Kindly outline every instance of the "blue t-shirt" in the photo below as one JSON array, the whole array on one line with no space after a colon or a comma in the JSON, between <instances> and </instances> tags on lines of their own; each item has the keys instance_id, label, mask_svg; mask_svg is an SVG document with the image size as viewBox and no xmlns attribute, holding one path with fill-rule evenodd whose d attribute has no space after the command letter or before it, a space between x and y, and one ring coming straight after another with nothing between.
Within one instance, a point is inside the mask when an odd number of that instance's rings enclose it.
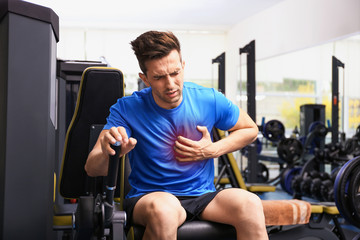
<instances>
[{"instance_id":1,"label":"blue t-shirt","mask_svg":"<svg viewBox=\"0 0 360 240\"><path fill-rule=\"evenodd\" d=\"M207 127L209 132L215 127L225 131L231 128L237 123L239 115L239 109L221 93L211 88L207 88L185 81L183 89L183 99L180 105L173 109L165 109L160 107L154 102L150 87L135 93L130 96L121 98L112 106L104 129L109 129L114 126L122 126L126 129L128 136L137 139L136 147L128 155L132 171L129 177L129 182L132 188L126 198L142 195L149 192L164 191L179 196L198 196L215 190L214 183L214 159L190 162L181 162L175 159L174 144L179 135L196 141L202 139L202 134L196 129L198 125Z\"/></svg>"}]
</instances>

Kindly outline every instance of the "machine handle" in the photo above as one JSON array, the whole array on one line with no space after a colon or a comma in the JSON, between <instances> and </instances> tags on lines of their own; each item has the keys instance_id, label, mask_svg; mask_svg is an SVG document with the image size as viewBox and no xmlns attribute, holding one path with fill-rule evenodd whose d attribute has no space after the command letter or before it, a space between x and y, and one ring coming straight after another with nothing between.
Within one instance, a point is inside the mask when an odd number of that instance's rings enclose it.
<instances>
[{"instance_id":1,"label":"machine handle","mask_svg":"<svg viewBox=\"0 0 360 240\"><path fill-rule=\"evenodd\" d=\"M120 142L116 142L113 146L111 143L111 148L115 151L115 155L110 155L109 158L108 172L106 188L106 202L110 204L111 206L113 203L114 194L116 187L116 182L118 173L119 165L119 156L121 148L121 144Z\"/></svg>"}]
</instances>

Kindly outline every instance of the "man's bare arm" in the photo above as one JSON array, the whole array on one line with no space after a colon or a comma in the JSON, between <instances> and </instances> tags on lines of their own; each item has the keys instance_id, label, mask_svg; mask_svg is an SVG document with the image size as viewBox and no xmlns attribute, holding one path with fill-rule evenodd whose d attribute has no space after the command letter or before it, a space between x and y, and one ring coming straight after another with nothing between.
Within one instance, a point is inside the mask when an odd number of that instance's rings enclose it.
<instances>
[{"instance_id":1,"label":"man's bare arm","mask_svg":"<svg viewBox=\"0 0 360 240\"><path fill-rule=\"evenodd\" d=\"M114 155L115 151L111 148L110 144L115 144L116 141L119 141L121 144L121 149L120 156L126 154L134 148L137 142L135 138L128 138L126 131L123 127L113 127L109 130L102 130L94 147L88 156L85 166L85 170L89 176L107 176L108 167L109 155Z\"/></svg>"}]
</instances>

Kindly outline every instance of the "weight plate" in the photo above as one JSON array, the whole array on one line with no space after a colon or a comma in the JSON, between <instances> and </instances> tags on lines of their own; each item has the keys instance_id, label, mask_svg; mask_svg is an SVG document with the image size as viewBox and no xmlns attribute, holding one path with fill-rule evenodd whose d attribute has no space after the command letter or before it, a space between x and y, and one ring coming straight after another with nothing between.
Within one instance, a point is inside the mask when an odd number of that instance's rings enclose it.
<instances>
[{"instance_id":1,"label":"weight plate","mask_svg":"<svg viewBox=\"0 0 360 240\"><path fill-rule=\"evenodd\" d=\"M282 181L281 185L283 189L284 190L291 195L295 192L293 191L292 186L292 182L293 178L299 174L301 170L300 166L295 168L292 168L285 171L283 177L282 176Z\"/></svg>"},{"instance_id":2,"label":"weight plate","mask_svg":"<svg viewBox=\"0 0 360 240\"><path fill-rule=\"evenodd\" d=\"M348 192L349 200L349 206L351 210L352 214L352 215L357 222L360 222L360 165L357 166L357 167L352 170L352 176L349 182Z\"/></svg>"},{"instance_id":3,"label":"weight plate","mask_svg":"<svg viewBox=\"0 0 360 240\"><path fill-rule=\"evenodd\" d=\"M335 180L334 187L334 192L335 202L338 209L341 215L350 223L357 227L360 227L360 217L359 219L360 213L358 212L359 206L355 204L358 203L359 191L356 187L360 188L359 187L359 183L353 183L352 180L359 181L360 177L356 176L359 175L358 166L360 166L360 156L348 161L339 171ZM354 200L351 199L353 196ZM350 189L354 188L356 189Z\"/></svg>"},{"instance_id":4,"label":"weight plate","mask_svg":"<svg viewBox=\"0 0 360 240\"><path fill-rule=\"evenodd\" d=\"M289 164L293 164L293 163L301 158L303 153L303 146L300 141L294 138L285 138L280 141L277 147L277 151L279 158Z\"/></svg>"},{"instance_id":5,"label":"weight plate","mask_svg":"<svg viewBox=\"0 0 360 240\"><path fill-rule=\"evenodd\" d=\"M265 164L259 162L257 168L257 183L264 183L268 181L269 179L269 171ZM247 166L244 170L245 181L247 180L246 175L247 177L248 173L249 170Z\"/></svg>"},{"instance_id":6,"label":"weight plate","mask_svg":"<svg viewBox=\"0 0 360 240\"><path fill-rule=\"evenodd\" d=\"M285 183L285 179L287 175L292 168L285 168L281 174L280 179L280 184L283 190L286 191Z\"/></svg>"},{"instance_id":7,"label":"weight plate","mask_svg":"<svg viewBox=\"0 0 360 240\"><path fill-rule=\"evenodd\" d=\"M280 121L276 120L269 120L265 125L263 129L263 133L264 137L271 141L276 142L284 138L285 134L285 128L283 124Z\"/></svg>"},{"instance_id":8,"label":"weight plate","mask_svg":"<svg viewBox=\"0 0 360 240\"><path fill-rule=\"evenodd\" d=\"M332 181L335 182L335 180L337 176L339 171L340 171L341 167L342 166L338 166L334 168L331 172L330 176Z\"/></svg>"}]
</instances>

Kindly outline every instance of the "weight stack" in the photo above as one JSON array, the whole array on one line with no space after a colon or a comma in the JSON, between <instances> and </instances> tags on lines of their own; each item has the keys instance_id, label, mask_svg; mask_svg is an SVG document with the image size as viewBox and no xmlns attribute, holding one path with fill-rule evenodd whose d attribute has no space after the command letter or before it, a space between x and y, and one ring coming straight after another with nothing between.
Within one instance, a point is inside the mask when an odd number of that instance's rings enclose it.
<instances>
[{"instance_id":1,"label":"weight stack","mask_svg":"<svg viewBox=\"0 0 360 240\"><path fill-rule=\"evenodd\" d=\"M314 122L320 122L324 124L325 126L325 105L319 104L305 104L300 106L300 137L305 136L309 133L309 129L310 125Z\"/></svg>"}]
</instances>

